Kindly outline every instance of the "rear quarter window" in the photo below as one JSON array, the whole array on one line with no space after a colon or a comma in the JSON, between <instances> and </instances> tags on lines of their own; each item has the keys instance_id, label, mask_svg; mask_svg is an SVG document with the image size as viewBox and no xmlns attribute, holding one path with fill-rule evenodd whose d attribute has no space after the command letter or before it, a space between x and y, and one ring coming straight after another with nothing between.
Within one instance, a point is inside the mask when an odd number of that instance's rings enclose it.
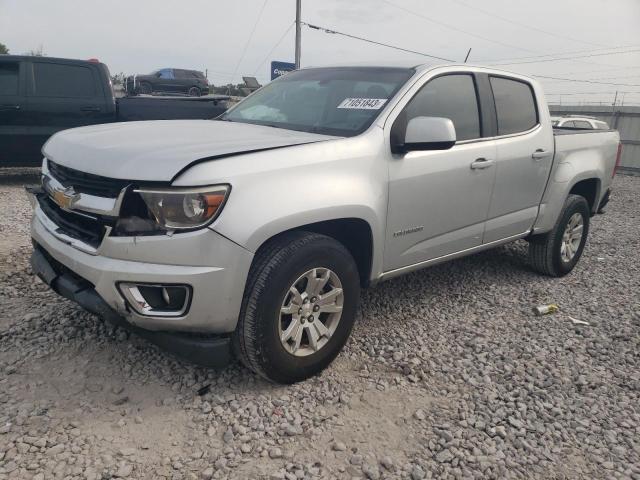
<instances>
[{"instance_id":1,"label":"rear quarter window","mask_svg":"<svg viewBox=\"0 0 640 480\"><path fill-rule=\"evenodd\" d=\"M96 96L96 83L92 72L90 68L84 66L36 62L33 66L34 70L35 90L35 96L74 98L90 98Z\"/></svg>"},{"instance_id":2,"label":"rear quarter window","mask_svg":"<svg viewBox=\"0 0 640 480\"><path fill-rule=\"evenodd\" d=\"M490 76L490 82L494 97L497 117L498 129L498 135L505 135L523 132L529 130L538 124L538 113L534 95L531 86L526 82L500 77Z\"/></svg>"}]
</instances>

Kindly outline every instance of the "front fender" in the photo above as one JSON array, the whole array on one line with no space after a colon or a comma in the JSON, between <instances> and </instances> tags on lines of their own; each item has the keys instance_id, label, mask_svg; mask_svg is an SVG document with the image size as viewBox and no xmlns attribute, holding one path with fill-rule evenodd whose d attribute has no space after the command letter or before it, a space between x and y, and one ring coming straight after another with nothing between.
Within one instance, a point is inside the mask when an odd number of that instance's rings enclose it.
<instances>
[{"instance_id":1,"label":"front fender","mask_svg":"<svg viewBox=\"0 0 640 480\"><path fill-rule=\"evenodd\" d=\"M203 184L229 183L233 187L220 217L209 227L250 251L255 253L263 243L279 233L313 223L350 218L363 220L371 227L373 246L372 275L378 275L381 268L388 194L388 169L381 152L384 147L382 130L375 127L361 136L319 142L254 153L203 163L190 168L181 178L181 184L199 182Z\"/></svg>"}]
</instances>

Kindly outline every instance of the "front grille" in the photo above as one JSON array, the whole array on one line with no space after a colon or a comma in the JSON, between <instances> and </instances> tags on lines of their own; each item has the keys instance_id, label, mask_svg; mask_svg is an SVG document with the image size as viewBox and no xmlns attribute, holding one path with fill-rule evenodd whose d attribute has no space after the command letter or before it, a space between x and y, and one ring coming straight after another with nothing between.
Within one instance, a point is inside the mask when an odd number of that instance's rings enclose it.
<instances>
[{"instance_id":1,"label":"front grille","mask_svg":"<svg viewBox=\"0 0 640 480\"><path fill-rule=\"evenodd\" d=\"M39 205L45 215L58 227L60 232L70 237L81 241L86 244L96 248L99 246L105 234L107 223L99 217L95 216L82 215L61 209L51 198L46 195L38 195L38 199Z\"/></svg>"},{"instance_id":2,"label":"front grille","mask_svg":"<svg viewBox=\"0 0 640 480\"><path fill-rule=\"evenodd\" d=\"M50 174L66 187L72 187L78 193L83 193L96 196L113 198L117 197L121 190L131 183L126 180L110 178L83 172L57 164L49 159L47 164Z\"/></svg>"}]
</instances>

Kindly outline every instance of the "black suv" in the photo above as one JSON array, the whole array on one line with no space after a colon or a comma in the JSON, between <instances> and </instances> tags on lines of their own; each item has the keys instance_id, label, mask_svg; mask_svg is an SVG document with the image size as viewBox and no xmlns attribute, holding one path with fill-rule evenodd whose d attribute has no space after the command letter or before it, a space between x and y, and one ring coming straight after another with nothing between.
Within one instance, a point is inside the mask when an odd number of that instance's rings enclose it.
<instances>
[{"instance_id":1,"label":"black suv","mask_svg":"<svg viewBox=\"0 0 640 480\"><path fill-rule=\"evenodd\" d=\"M151 94L155 92L188 94L190 96L199 96L209 94L209 84L204 74L200 71L170 68L163 68L146 75L128 76L126 83L127 92L135 94Z\"/></svg>"}]
</instances>

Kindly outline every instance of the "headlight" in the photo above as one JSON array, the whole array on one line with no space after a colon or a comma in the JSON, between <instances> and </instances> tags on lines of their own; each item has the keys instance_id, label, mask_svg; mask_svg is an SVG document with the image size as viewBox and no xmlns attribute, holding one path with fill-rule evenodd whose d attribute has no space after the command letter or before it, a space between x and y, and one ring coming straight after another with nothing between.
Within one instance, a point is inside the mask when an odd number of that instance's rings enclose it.
<instances>
[{"instance_id":1,"label":"headlight","mask_svg":"<svg viewBox=\"0 0 640 480\"><path fill-rule=\"evenodd\" d=\"M214 220L221 210L231 188L225 185L192 189L143 189L133 190L141 197L153 218L161 228L169 230L191 229L203 227Z\"/></svg>"}]
</instances>

